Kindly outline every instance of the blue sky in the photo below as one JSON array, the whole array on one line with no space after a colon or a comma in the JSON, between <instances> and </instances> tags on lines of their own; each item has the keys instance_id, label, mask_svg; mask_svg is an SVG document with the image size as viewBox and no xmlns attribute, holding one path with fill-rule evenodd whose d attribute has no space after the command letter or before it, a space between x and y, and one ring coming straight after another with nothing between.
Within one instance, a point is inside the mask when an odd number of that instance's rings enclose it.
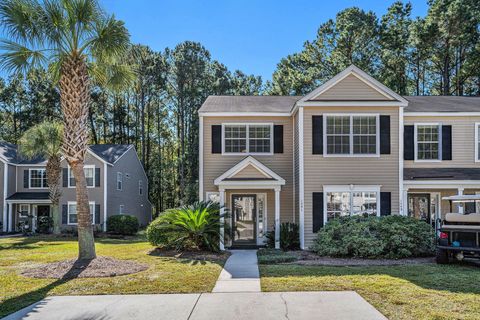
<instances>
[{"instance_id":1,"label":"blue sky","mask_svg":"<svg viewBox=\"0 0 480 320\"><path fill-rule=\"evenodd\" d=\"M166 47L173 47L180 42L187 40L200 41L211 53L213 58L225 64L230 70L239 69L245 72L260 75L265 79L270 79L271 75L280 59L291 53L301 50L304 41L315 38L316 32L320 24L335 16L337 12L352 6L357 6L365 10L372 10L379 16L385 13L388 6L395 0L289 0L120 0L99 0L105 10L123 20L130 31L132 42L148 45L155 50L162 50ZM427 0L412 0L413 16L425 16L428 7Z\"/></svg>"}]
</instances>

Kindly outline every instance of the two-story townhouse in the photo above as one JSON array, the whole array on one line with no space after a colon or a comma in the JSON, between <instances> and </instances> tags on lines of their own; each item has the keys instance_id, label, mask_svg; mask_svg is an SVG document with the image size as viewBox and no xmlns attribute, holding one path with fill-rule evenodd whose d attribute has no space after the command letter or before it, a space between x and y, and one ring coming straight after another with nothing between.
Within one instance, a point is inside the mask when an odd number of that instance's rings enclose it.
<instances>
[{"instance_id":1,"label":"two-story townhouse","mask_svg":"<svg viewBox=\"0 0 480 320\"><path fill-rule=\"evenodd\" d=\"M148 180L133 145L90 145L86 155L84 168L92 217L96 230L106 231L107 226L106 222L109 216L120 214L128 214L136 216L143 227L151 221L151 205L148 199ZM18 231L20 222L30 223L35 231L38 217L45 216L51 216L52 205L49 196L45 169L46 161L40 158L31 160L24 159L17 152L17 146L6 142L0 142L0 178L2 182L0 189L0 206L2 213L0 219L2 223L4 232ZM62 158L61 165L62 169L61 180L61 196L59 206L61 231L75 230L77 222L76 209L75 180L66 160Z\"/></svg>"},{"instance_id":2,"label":"two-story townhouse","mask_svg":"<svg viewBox=\"0 0 480 320\"><path fill-rule=\"evenodd\" d=\"M299 223L301 248L307 248L312 244L318 230L336 216L367 214L380 216L394 214L411 215L430 222L435 221L448 210L441 198L456 192L480 192L479 135L480 98L452 97L401 97L355 66L350 67L305 96L209 96L200 109L200 161L199 198L217 200L230 213L226 221L232 228L226 246L264 245L266 232L275 229L276 246L279 246L279 226L282 221Z\"/></svg>"}]
</instances>

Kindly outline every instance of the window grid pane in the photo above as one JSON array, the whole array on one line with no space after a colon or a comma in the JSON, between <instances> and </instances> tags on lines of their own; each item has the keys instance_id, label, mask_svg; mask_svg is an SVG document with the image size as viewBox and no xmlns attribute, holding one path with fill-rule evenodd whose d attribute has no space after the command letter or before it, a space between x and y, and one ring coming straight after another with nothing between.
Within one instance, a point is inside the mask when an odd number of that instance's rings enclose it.
<instances>
[{"instance_id":1,"label":"window grid pane","mask_svg":"<svg viewBox=\"0 0 480 320\"><path fill-rule=\"evenodd\" d=\"M247 152L246 148L247 142L247 136L246 134L247 130L246 126L238 125L232 125L230 126L225 126L224 130L225 140L225 152L230 153L243 153Z\"/></svg>"},{"instance_id":2,"label":"window grid pane","mask_svg":"<svg viewBox=\"0 0 480 320\"><path fill-rule=\"evenodd\" d=\"M270 151L271 131L270 133L271 127L268 125L250 125L248 129L249 133L249 152L254 153L269 153Z\"/></svg>"},{"instance_id":3,"label":"window grid pane","mask_svg":"<svg viewBox=\"0 0 480 320\"><path fill-rule=\"evenodd\" d=\"M33 188L46 188L48 187L46 174L46 170L44 169L35 169L30 171L30 187Z\"/></svg>"},{"instance_id":4,"label":"window grid pane","mask_svg":"<svg viewBox=\"0 0 480 320\"><path fill-rule=\"evenodd\" d=\"M350 216L350 192L328 192L327 195L327 221L338 217L345 216Z\"/></svg>"},{"instance_id":5,"label":"window grid pane","mask_svg":"<svg viewBox=\"0 0 480 320\"><path fill-rule=\"evenodd\" d=\"M93 187L94 185L94 168L84 168L85 175L86 181L88 187Z\"/></svg>"},{"instance_id":6,"label":"window grid pane","mask_svg":"<svg viewBox=\"0 0 480 320\"><path fill-rule=\"evenodd\" d=\"M353 192L353 215L377 215L377 196L375 192Z\"/></svg>"},{"instance_id":7,"label":"window grid pane","mask_svg":"<svg viewBox=\"0 0 480 320\"><path fill-rule=\"evenodd\" d=\"M439 125L422 125L417 127L417 158L420 160L439 160Z\"/></svg>"},{"instance_id":8,"label":"window grid pane","mask_svg":"<svg viewBox=\"0 0 480 320\"><path fill-rule=\"evenodd\" d=\"M327 203L327 221L343 216L358 215L377 215L377 192L369 191L363 192L328 192L326 201Z\"/></svg>"},{"instance_id":9,"label":"window grid pane","mask_svg":"<svg viewBox=\"0 0 480 320\"><path fill-rule=\"evenodd\" d=\"M76 208L76 203L70 203L72 204L68 204L68 223L71 224L77 224L78 222ZM89 207L90 213L92 221L93 224L94 222L94 204L90 202Z\"/></svg>"},{"instance_id":10,"label":"window grid pane","mask_svg":"<svg viewBox=\"0 0 480 320\"><path fill-rule=\"evenodd\" d=\"M350 154L350 116L327 116L327 126L326 130L327 136L327 154Z\"/></svg>"},{"instance_id":11,"label":"window grid pane","mask_svg":"<svg viewBox=\"0 0 480 320\"><path fill-rule=\"evenodd\" d=\"M353 154L376 154L376 144L377 139L376 138L377 134L376 117L374 116L353 116Z\"/></svg>"}]
</instances>

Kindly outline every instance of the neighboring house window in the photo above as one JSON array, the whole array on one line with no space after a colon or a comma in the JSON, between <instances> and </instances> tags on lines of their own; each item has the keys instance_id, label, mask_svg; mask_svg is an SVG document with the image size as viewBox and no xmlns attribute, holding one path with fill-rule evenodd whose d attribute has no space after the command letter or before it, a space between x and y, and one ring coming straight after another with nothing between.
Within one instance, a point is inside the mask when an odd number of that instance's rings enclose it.
<instances>
[{"instance_id":1,"label":"neighboring house window","mask_svg":"<svg viewBox=\"0 0 480 320\"><path fill-rule=\"evenodd\" d=\"M332 219L343 216L364 215L378 215L379 211L378 210L379 192L374 190L370 191L357 191L343 190L335 191L333 190L326 193L326 221L330 221Z\"/></svg>"},{"instance_id":2,"label":"neighboring house window","mask_svg":"<svg viewBox=\"0 0 480 320\"><path fill-rule=\"evenodd\" d=\"M68 202L68 221L67 221L69 225L76 225L78 222L77 217L77 213L76 202ZM94 223L94 218L95 202L89 202L89 206L92 222L93 225Z\"/></svg>"},{"instance_id":3,"label":"neighboring house window","mask_svg":"<svg viewBox=\"0 0 480 320\"><path fill-rule=\"evenodd\" d=\"M218 192L207 192L206 195L206 201L211 201L216 203L220 203L220 197Z\"/></svg>"},{"instance_id":4,"label":"neighboring house window","mask_svg":"<svg viewBox=\"0 0 480 320\"><path fill-rule=\"evenodd\" d=\"M123 190L123 174L121 172L117 172L117 190Z\"/></svg>"},{"instance_id":5,"label":"neighboring house window","mask_svg":"<svg viewBox=\"0 0 480 320\"><path fill-rule=\"evenodd\" d=\"M141 180L139 180L138 185L139 191L139 195L143 195L143 181Z\"/></svg>"},{"instance_id":6,"label":"neighboring house window","mask_svg":"<svg viewBox=\"0 0 480 320\"><path fill-rule=\"evenodd\" d=\"M379 127L378 115L326 115L325 122L326 155L378 155Z\"/></svg>"},{"instance_id":7,"label":"neighboring house window","mask_svg":"<svg viewBox=\"0 0 480 320\"><path fill-rule=\"evenodd\" d=\"M124 205L119 205L119 213L120 215L124 214Z\"/></svg>"},{"instance_id":8,"label":"neighboring house window","mask_svg":"<svg viewBox=\"0 0 480 320\"><path fill-rule=\"evenodd\" d=\"M415 159L422 161L432 161L440 160L441 150L441 126L438 124L415 124Z\"/></svg>"},{"instance_id":9,"label":"neighboring house window","mask_svg":"<svg viewBox=\"0 0 480 320\"><path fill-rule=\"evenodd\" d=\"M46 169L29 169L29 188L47 188L48 186L47 184Z\"/></svg>"},{"instance_id":10,"label":"neighboring house window","mask_svg":"<svg viewBox=\"0 0 480 320\"><path fill-rule=\"evenodd\" d=\"M24 218L29 216L30 212L30 205L26 204L20 204L19 207L19 215Z\"/></svg>"},{"instance_id":11,"label":"neighboring house window","mask_svg":"<svg viewBox=\"0 0 480 320\"><path fill-rule=\"evenodd\" d=\"M273 149L273 124L223 124L223 153L230 154L236 154L240 153L244 154L248 153L253 154L271 154Z\"/></svg>"},{"instance_id":12,"label":"neighboring house window","mask_svg":"<svg viewBox=\"0 0 480 320\"><path fill-rule=\"evenodd\" d=\"M93 165L86 165L84 166L84 170L86 181L87 187L94 187L95 185L95 166ZM69 180L68 178L69 183L69 187L75 187L75 179L72 171L70 167L68 169Z\"/></svg>"}]
</instances>

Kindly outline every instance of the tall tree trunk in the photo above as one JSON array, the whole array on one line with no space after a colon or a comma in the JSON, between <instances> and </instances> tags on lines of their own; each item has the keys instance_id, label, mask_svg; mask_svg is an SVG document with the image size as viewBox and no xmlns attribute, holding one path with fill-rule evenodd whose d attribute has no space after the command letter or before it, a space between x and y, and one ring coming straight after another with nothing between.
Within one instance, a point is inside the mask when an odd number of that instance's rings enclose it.
<instances>
[{"instance_id":1,"label":"tall tree trunk","mask_svg":"<svg viewBox=\"0 0 480 320\"><path fill-rule=\"evenodd\" d=\"M88 197L84 172L84 159L88 146L88 117L89 89L89 82L86 63L82 57L72 56L65 58L62 66L60 80L60 94L64 125L64 131L63 152L73 172L76 183L76 204L79 251L78 259L83 260L94 259L96 256L92 222L90 213Z\"/></svg>"},{"instance_id":2,"label":"tall tree trunk","mask_svg":"<svg viewBox=\"0 0 480 320\"><path fill-rule=\"evenodd\" d=\"M60 185L61 165L61 160L59 156L50 156L47 162L46 169L47 180L49 189L49 197L52 204L53 233L54 234L60 234L60 221L59 206L59 202L61 195Z\"/></svg>"}]
</instances>

